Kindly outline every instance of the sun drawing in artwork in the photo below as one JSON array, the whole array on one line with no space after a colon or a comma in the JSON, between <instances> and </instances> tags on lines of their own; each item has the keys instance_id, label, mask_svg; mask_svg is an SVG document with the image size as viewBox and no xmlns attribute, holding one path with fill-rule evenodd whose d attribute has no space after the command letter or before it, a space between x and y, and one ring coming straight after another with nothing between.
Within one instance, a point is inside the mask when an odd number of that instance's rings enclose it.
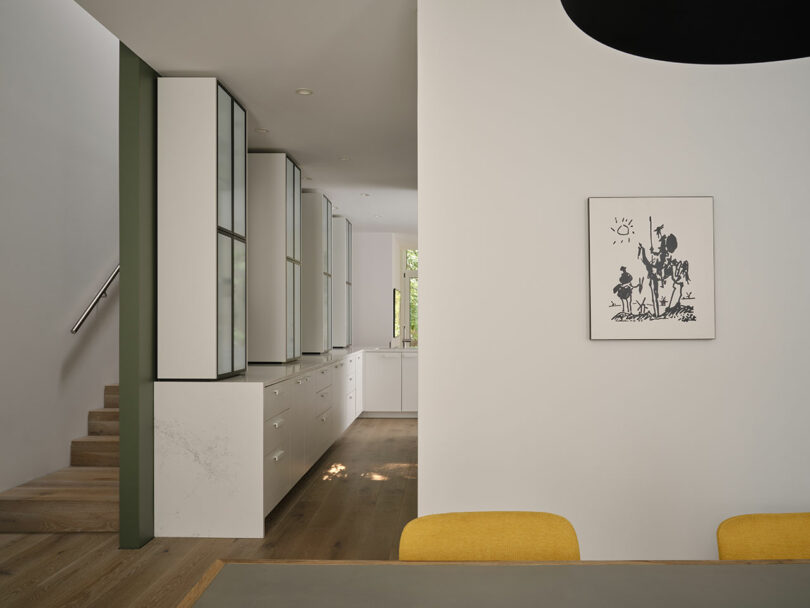
<instances>
[{"instance_id":1,"label":"sun drawing in artwork","mask_svg":"<svg viewBox=\"0 0 810 608\"><path fill-rule=\"evenodd\" d=\"M631 243L631 237L635 232L632 219L622 217L620 222L619 217L614 217L614 225L609 228L614 234L613 245L624 243Z\"/></svg>"}]
</instances>

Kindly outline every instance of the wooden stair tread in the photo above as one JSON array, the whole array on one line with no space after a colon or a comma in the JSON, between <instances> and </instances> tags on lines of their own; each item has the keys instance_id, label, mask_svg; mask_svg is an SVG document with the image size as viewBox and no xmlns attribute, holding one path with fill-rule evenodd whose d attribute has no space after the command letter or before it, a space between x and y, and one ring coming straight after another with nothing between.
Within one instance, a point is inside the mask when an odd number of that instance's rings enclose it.
<instances>
[{"instance_id":1,"label":"wooden stair tread","mask_svg":"<svg viewBox=\"0 0 810 608\"><path fill-rule=\"evenodd\" d=\"M118 420L120 413L120 409L116 407L110 407L108 408L103 408L93 409L88 411L88 416L90 419L105 420Z\"/></svg>"},{"instance_id":2,"label":"wooden stair tread","mask_svg":"<svg viewBox=\"0 0 810 608\"><path fill-rule=\"evenodd\" d=\"M77 532L97 532L116 531L119 526L118 521L119 499L118 469L114 467L68 467L0 493L0 533Z\"/></svg>"},{"instance_id":3,"label":"wooden stair tread","mask_svg":"<svg viewBox=\"0 0 810 608\"><path fill-rule=\"evenodd\" d=\"M72 440L72 444L83 443L101 445L108 444L112 445L113 444L118 445L120 441L120 436L106 436L89 435Z\"/></svg>"}]
</instances>

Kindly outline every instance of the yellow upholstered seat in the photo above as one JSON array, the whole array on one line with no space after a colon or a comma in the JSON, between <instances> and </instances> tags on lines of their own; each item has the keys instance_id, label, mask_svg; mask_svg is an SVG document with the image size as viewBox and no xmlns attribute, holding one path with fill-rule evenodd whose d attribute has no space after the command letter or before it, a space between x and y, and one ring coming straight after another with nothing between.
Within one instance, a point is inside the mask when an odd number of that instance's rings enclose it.
<instances>
[{"instance_id":1,"label":"yellow upholstered seat","mask_svg":"<svg viewBox=\"0 0 810 608\"><path fill-rule=\"evenodd\" d=\"M575 530L568 520L558 515L538 512L502 511L467 512L430 515L412 520L404 528L400 540L399 559L403 561L570 561L579 560L579 546Z\"/></svg>"},{"instance_id":2,"label":"yellow upholstered seat","mask_svg":"<svg viewBox=\"0 0 810 608\"><path fill-rule=\"evenodd\" d=\"M736 516L723 521L717 529L717 536L719 559L726 560L806 559L810 559L810 513L775 513L773 514L752 514Z\"/></svg>"}]
</instances>

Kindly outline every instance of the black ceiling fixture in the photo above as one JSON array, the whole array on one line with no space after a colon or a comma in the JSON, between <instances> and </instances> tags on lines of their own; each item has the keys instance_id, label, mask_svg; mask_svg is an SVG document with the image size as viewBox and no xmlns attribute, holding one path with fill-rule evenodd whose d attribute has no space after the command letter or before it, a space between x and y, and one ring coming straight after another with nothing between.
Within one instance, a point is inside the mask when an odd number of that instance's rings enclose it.
<instances>
[{"instance_id":1,"label":"black ceiling fixture","mask_svg":"<svg viewBox=\"0 0 810 608\"><path fill-rule=\"evenodd\" d=\"M797 0L561 0L566 13L582 31L598 41L615 49L638 56L665 61L698 64L729 64L754 63L810 57L809 2Z\"/></svg>"}]
</instances>

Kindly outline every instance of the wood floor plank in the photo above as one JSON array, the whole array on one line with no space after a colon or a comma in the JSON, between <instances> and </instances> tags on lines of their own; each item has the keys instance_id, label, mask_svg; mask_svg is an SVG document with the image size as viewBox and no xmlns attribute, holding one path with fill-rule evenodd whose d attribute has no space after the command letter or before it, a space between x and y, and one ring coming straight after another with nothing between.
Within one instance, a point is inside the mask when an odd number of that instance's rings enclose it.
<instances>
[{"instance_id":1,"label":"wood floor plank","mask_svg":"<svg viewBox=\"0 0 810 608\"><path fill-rule=\"evenodd\" d=\"M128 608L132 606L158 608L176 607L217 559L385 559L396 555L401 528L416 512L416 420L364 419L356 421L285 497L267 519L264 539L155 539L140 550L119 550L117 534L0 534L0 606L7 608L105 607ZM117 467L91 472L63 470L25 490L30 493L70 489L77 475L89 475L99 492L117 480Z\"/></svg>"}]
</instances>

